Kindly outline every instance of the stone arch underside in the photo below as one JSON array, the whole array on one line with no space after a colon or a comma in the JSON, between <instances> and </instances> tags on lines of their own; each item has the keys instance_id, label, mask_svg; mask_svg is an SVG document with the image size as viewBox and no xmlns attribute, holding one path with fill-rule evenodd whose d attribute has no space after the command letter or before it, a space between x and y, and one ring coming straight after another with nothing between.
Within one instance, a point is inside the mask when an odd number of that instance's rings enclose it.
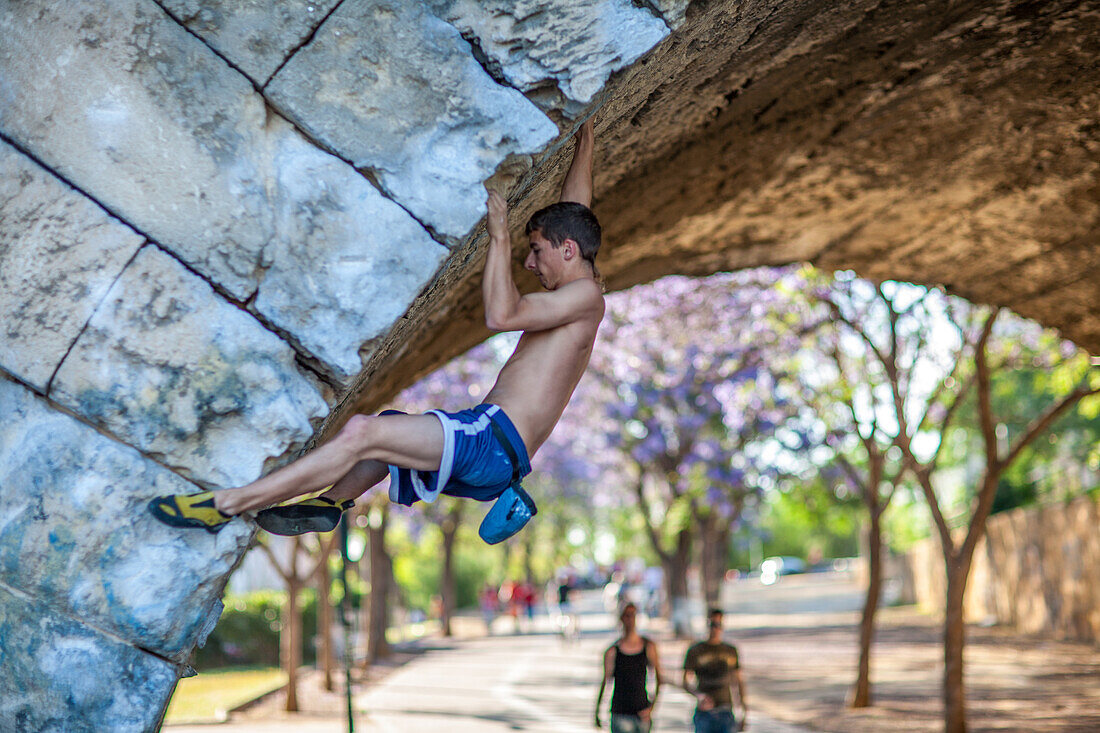
<instances>
[{"instance_id":1,"label":"stone arch underside","mask_svg":"<svg viewBox=\"0 0 1100 733\"><path fill-rule=\"evenodd\" d=\"M144 502L154 495L244 483L337 428L353 411L374 409L409 382L485 337L479 298L484 180L509 193L517 253L526 216L554 197L570 155L569 135L581 119L597 109L596 209L606 229L600 267L613 290L672 273L691 274L798 261L945 287L972 300L1009 307L1100 353L1100 245L1100 4L1087 2L768 2L461 0L291 2L272 12L243 1L0 2L0 311L5 325L0 366L0 647L9 673L0 691L2 728L154 729L190 653L218 617L221 589L254 533L243 519L214 535L172 532L145 518Z\"/></svg>"}]
</instances>

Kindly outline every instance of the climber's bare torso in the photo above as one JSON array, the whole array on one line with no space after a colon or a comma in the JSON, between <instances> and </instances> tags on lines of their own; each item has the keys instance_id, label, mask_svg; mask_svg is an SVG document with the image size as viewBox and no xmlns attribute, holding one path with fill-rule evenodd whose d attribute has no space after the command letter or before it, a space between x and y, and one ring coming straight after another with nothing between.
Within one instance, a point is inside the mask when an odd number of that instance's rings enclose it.
<instances>
[{"instance_id":1,"label":"climber's bare torso","mask_svg":"<svg viewBox=\"0 0 1100 733\"><path fill-rule=\"evenodd\" d=\"M511 247L507 221L507 205L501 196L491 192L488 203L487 229L490 236L483 283L483 295L487 324L491 329L501 331L522 330L523 334L513 354L503 368L485 402L499 405L514 423L531 456L547 438L560 417L588 363L596 333L604 312L602 288L596 281L593 266L583 256L577 243L568 238L556 246L537 228L528 233L529 251L524 262L525 268L535 274L545 291L520 295L512 278Z\"/></svg>"},{"instance_id":2,"label":"climber's bare torso","mask_svg":"<svg viewBox=\"0 0 1100 733\"><path fill-rule=\"evenodd\" d=\"M513 422L532 456L552 432L588 364L597 330L604 311L602 294L598 285L592 280L581 280L561 287L570 291L558 294L576 300L581 304L576 320L545 330L523 332L514 352L501 371L494 386L484 401L501 407Z\"/></svg>"}]
</instances>

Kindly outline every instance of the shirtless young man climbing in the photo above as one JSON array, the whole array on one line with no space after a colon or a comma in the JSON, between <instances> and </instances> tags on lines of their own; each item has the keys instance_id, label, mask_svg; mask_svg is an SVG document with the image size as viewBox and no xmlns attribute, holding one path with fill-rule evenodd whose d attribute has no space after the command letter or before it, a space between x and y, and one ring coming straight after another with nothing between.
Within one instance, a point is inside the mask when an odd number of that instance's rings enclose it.
<instances>
[{"instance_id":1,"label":"shirtless young man climbing","mask_svg":"<svg viewBox=\"0 0 1100 733\"><path fill-rule=\"evenodd\" d=\"M490 238L482 285L486 322L491 331L524 331L516 347L481 406L456 413L430 412L419 416L389 411L378 416L354 415L330 441L294 462L241 488L159 497L149 504L153 515L168 525L216 530L241 513L270 506L255 515L258 525L279 535L332 530L356 498L391 474L390 499L408 505L419 499L432 501L441 493L487 501L494 500L530 472L530 458L551 434L587 365L605 306L594 259L600 243L600 227L591 209L594 133L590 120L576 134L574 157L563 184L560 201L535 213L526 225L531 248L524 262L547 291L521 295L513 281L506 201L496 192L489 193L487 227ZM328 487L321 496L286 506L271 505Z\"/></svg>"}]
</instances>

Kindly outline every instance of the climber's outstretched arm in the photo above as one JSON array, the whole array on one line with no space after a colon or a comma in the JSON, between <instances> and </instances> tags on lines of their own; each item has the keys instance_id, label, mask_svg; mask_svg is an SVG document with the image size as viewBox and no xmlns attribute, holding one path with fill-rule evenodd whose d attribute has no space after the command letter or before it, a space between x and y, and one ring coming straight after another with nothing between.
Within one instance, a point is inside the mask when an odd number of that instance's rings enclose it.
<instances>
[{"instance_id":1,"label":"climber's outstretched arm","mask_svg":"<svg viewBox=\"0 0 1100 733\"><path fill-rule=\"evenodd\" d=\"M575 148L573 161L563 183L560 200L564 202L577 202L591 208L592 194L592 175L594 140L593 121L589 118L581 126L574 137Z\"/></svg>"}]
</instances>

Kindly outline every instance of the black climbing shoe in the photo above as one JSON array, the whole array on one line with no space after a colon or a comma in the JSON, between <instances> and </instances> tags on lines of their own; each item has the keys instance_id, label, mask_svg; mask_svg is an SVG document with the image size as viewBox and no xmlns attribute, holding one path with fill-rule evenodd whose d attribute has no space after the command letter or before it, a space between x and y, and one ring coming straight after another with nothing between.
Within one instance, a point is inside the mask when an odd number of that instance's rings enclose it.
<instances>
[{"instance_id":1,"label":"black climbing shoe","mask_svg":"<svg viewBox=\"0 0 1100 733\"><path fill-rule=\"evenodd\" d=\"M148 505L149 512L158 520L173 527L184 528L202 528L214 534L235 517L223 513L216 508L212 491L207 491L196 494L186 495L181 494L162 496L151 500Z\"/></svg>"},{"instance_id":2,"label":"black climbing shoe","mask_svg":"<svg viewBox=\"0 0 1100 733\"><path fill-rule=\"evenodd\" d=\"M354 505L354 501L348 500L338 504L332 500L324 497L317 497L289 505L274 507L257 512L255 519L258 525L267 532L278 535L291 536L312 532L330 532L338 526L342 513Z\"/></svg>"}]
</instances>

